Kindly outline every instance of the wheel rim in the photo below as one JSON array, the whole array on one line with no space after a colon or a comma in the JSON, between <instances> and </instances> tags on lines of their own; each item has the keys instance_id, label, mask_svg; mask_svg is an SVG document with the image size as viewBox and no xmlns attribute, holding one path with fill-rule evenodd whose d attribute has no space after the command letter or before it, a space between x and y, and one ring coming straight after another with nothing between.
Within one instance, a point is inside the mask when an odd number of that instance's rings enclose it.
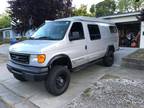
<instances>
[{"instance_id":1,"label":"wheel rim","mask_svg":"<svg viewBox=\"0 0 144 108\"><path fill-rule=\"evenodd\" d=\"M56 79L56 85L58 89L62 89L65 85L66 81L66 75L60 74L62 75L58 75Z\"/></svg>"}]
</instances>

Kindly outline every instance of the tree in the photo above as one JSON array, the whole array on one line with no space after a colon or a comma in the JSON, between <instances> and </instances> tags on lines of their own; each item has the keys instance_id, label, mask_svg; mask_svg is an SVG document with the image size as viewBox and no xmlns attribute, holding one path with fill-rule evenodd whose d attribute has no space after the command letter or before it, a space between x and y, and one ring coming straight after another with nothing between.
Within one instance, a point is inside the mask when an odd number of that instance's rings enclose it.
<instances>
[{"instance_id":1,"label":"tree","mask_svg":"<svg viewBox=\"0 0 144 108\"><path fill-rule=\"evenodd\" d=\"M0 29L4 28L12 26L11 25L11 19L7 13L3 13L5 14L0 15Z\"/></svg>"},{"instance_id":2,"label":"tree","mask_svg":"<svg viewBox=\"0 0 144 108\"><path fill-rule=\"evenodd\" d=\"M38 27L46 20L53 20L59 18L67 17L71 15L71 12L72 0L11 0L9 1L10 7L10 15L12 19L13 28L20 33L25 32L29 29L33 29Z\"/></svg>"},{"instance_id":3,"label":"tree","mask_svg":"<svg viewBox=\"0 0 144 108\"><path fill-rule=\"evenodd\" d=\"M92 16L96 16L96 5L93 4L90 9L90 11L92 15Z\"/></svg>"},{"instance_id":4,"label":"tree","mask_svg":"<svg viewBox=\"0 0 144 108\"><path fill-rule=\"evenodd\" d=\"M131 7L133 11L140 11L144 5L144 0L132 0L131 3L132 6Z\"/></svg>"},{"instance_id":5,"label":"tree","mask_svg":"<svg viewBox=\"0 0 144 108\"><path fill-rule=\"evenodd\" d=\"M118 4L117 8L119 13L123 13L129 10L129 0L119 0L118 3Z\"/></svg>"},{"instance_id":6,"label":"tree","mask_svg":"<svg viewBox=\"0 0 144 108\"><path fill-rule=\"evenodd\" d=\"M117 6L119 14L120 13L124 13L131 12L140 11L143 6L144 0L118 0L118 6Z\"/></svg>"},{"instance_id":7,"label":"tree","mask_svg":"<svg viewBox=\"0 0 144 108\"><path fill-rule=\"evenodd\" d=\"M91 14L96 13L96 15L97 17L109 15L114 14L116 7L115 1L113 0L104 0L104 1L99 3L95 5L92 5L90 9L90 12L93 13Z\"/></svg>"},{"instance_id":8,"label":"tree","mask_svg":"<svg viewBox=\"0 0 144 108\"><path fill-rule=\"evenodd\" d=\"M88 14L87 10L87 6L82 4L80 7L81 8L76 9L78 8L74 8L73 10L73 14L71 15L76 16L90 16L90 14Z\"/></svg>"}]
</instances>

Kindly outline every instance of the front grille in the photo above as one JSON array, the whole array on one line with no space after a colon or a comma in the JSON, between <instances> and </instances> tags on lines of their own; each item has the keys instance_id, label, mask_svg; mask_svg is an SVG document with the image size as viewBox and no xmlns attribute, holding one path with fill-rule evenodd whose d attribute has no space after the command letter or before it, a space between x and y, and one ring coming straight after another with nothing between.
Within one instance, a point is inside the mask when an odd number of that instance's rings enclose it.
<instances>
[{"instance_id":1,"label":"front grille","mask_svg":"<svg viewBox=\"0 0 144 108\"><path fill-rule=\"evenodd\" d=\"M27 54L24 54L14 53L10 53L11 60L18 63L29 64L29 57L31 57Z\"/></svg>"}]
</instances>

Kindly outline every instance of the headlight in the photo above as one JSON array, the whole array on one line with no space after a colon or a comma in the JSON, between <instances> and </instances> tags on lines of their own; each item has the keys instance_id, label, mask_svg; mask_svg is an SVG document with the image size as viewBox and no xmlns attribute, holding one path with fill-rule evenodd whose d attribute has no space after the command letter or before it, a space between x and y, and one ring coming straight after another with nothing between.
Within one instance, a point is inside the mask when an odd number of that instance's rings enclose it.
<instances>
[{"instance_id":1,"label":"headlight","mask_svg":"<svg viewBox=\"0 0 144 108\"><path fill-rule=\"evenodd\" d=\"M36 62L41 64L45 62L46 58L45 54L40 54L36 55L31 55L31 61L32 63L36 63Z\"/></svg>"}]
</instances>

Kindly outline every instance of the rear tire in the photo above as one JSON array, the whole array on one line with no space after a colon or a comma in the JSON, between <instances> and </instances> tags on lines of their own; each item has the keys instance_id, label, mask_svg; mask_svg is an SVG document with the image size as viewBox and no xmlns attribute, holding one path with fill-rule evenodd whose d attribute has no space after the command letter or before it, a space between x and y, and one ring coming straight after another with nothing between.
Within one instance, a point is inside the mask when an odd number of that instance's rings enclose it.
<instances>
[{"instance_id":1,"label":"rear tire","mask_svg":"<svg viewBox=\"0 0 144 108\"><path fill-rule=\"evenodd\" d=\"M51 69L49 74L48 75L47 79L45 81L45 86L48 92L53 95L56 96L58 96L64 93L67 89L69 85L70 79L70 72L68 68L66 67L68 66L61 66L57 65L59 66L55 66Z\"/></svg>"},{"instance_id":2,"label":"rear tire","mask_svg":"<svg viewBox=\"0 0 144 108\"><path fill-rule=\"evenodd\" d=\"M108 67L111 67L114 63L114 51L110 50L106 53L106 54L104 58L103 59L103 64Z\"/></svg>"},{"instance_id":3,"label":"rear tire","mask_svg":"<svg viewBox=\"0 0 144 108\"><path fill-rule=\"evenodd\" d=\"M27 80L20 75L14 74L13 76L18 80L22 82L26 82Z\"/></svg>"}]
</instances>

